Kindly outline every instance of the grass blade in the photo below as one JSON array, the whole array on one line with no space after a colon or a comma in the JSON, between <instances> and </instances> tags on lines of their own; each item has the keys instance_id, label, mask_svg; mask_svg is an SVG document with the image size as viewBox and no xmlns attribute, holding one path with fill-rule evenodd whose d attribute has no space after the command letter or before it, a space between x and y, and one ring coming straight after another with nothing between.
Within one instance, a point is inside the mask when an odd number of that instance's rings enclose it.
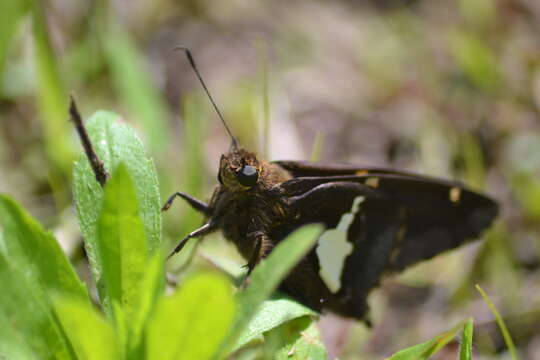
<instances>
[{"instance_id":1,"label":"grass blade","mask_svg":"<svg viewBox=\"0 0 540 360\"><path fill-rule=\"evenodd\" d=\"M7 56L8 50L14 35L16 33L19 22L26 14L29 8L30 2L26 0L13 0L9 1L1 1L0 4L0 74L2 74Z\"/></svg>"},{"instance_id":2,"label":"grass blade","mask_svg":"<svg viewBox=\"0 0 540 360\"><path fill-rule=\"evenodd\" d=\"M56 61L56 57L52 48L46 23L42 2L33 2L32 8L33 16L33 34L35 50L35 61L37 70L38 82L38 99L39 109L43 127L46 147L49 156L58 167L63 170L68 170L74 155L68 142L70 127L66 110L68 108L67 95L59 70L59 66Z\"/></svg>"},{"instance_id":3,"label":"grass blade","mask_svg":"<svg viewBox=\"0 0 540 360\"><path fill-rule=\"evenodd\" d=\"M400 351L391 356L388 360L425 360L429 359L456 337L458 333L463 327L463 322L452 328L452 329L441 334L432 339Z\"/></svg>"},{"instance_id":4,"label":"grass blade","mask_svg":"<svg viewBox=\"0 0 540 360\"><path fill-rule=\"evenodd\" d=\"M472 360L472 355L473 333L473 319L468 319L464 325L462 335L462 340L460 346L460 360Z\"/></svg>"},{"instance_id":5,"label":"grass blade","mask_svg":"<svg viewBox=\"0 0 540 360\"><path fill-rule=\"evenodd\" d=\"M490 310L493 314L500 329L508 349L513 360L518 360L519 358L515 346L508 330L504 322L497 309L489 297L479 285L475 285L476 289L480 292L484 301L488 306Z\"/></svg>"},{"instance_id":6,"label":"grass blade","mask_svg":"<svg viewBox=\"0 0 540 360\"><path fill-rule=\"evenodd\" d=\"M106 33L102 36L106 59L109 65L115 86L118 93L122 97L122 101L128 105L131 113L139 120L148 138L148 143L153 152L161 151L169 141L169 133L167 127L167 111L165 103L156 90L142 61L143 57L134 44L127 33L117 25L111 25Z\"/></svg>"}]
</instances>

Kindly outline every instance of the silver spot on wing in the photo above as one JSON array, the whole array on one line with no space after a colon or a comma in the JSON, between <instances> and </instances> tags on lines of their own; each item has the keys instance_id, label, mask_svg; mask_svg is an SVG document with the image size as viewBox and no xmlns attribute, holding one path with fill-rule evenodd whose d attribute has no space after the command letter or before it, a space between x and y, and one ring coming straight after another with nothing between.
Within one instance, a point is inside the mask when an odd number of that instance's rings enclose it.
<instances>
[{"instance_id":1,"label":"silver spot on wing","mask_svg":"<svg viewBox=\"0 0 540 360\"><path fill-rule=\"evenodd\" d=\"M353 252L353 245L347 239L347 234L348 230L360 208L361 203L366 199L362 196L358 196L353 201L351 211L344 214L335 229L329 229L322 234L318 241L318 245L316 249L316 253L318 257L320 267L319 274L324 283L326 284L330 291L334 293L338 292L341 287L341 274L345 264L345 260L349 254Z\"/></svg>"}]
</instances>

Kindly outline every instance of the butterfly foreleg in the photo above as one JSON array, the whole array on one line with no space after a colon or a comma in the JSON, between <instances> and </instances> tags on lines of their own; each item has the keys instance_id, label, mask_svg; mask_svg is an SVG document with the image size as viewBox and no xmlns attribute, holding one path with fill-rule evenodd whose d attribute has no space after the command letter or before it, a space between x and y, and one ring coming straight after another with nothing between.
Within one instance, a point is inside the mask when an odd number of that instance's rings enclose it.
<instances>
[{"instance_id":1,"label":"butterfly foreleg","mask_svg":"<svg viewBox=\"0 0 540 360\"><path fill-rule=\"evenodd\" d=\"M211 216L212 212L212 208L208 204L195 198L190 195L181 192L177 192L171 195L167 201L163 206L161 210L164 211L168 210L170 208L176 197L179 197L183 199L194 209L200 212L209 217Z\"/></svg>"}]
</instances>

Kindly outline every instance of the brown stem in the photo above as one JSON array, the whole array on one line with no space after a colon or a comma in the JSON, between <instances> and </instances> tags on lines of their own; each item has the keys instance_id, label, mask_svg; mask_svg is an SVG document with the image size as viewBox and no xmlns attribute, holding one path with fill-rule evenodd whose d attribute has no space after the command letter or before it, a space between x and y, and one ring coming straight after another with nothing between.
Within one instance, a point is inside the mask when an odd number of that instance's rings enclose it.
<instances>
[{"instance_id":1,"label":"brown stem","mask_svg":"<svg viewBox=\"0 0 540 360\"><path fill-rule=\"evenodd\" d=\"M71 119L74 123L81 142L96 178L96 179L103 188L109 176L109 175L104 166L104 164L99 158L93 147L93 145L89 137L75 102L73 95L70 95L70 106L69 111Z\"/></svg>"}]
</instances>

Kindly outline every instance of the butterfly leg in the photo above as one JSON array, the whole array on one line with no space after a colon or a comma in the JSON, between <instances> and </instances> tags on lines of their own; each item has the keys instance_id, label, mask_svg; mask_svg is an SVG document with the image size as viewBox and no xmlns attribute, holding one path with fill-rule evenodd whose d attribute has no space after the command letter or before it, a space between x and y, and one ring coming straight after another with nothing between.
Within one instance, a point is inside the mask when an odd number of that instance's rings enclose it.
<instances>
[{"instance_id":1,"label":"butterfly leg","mask_svg":"<svg viewBox=\"0 0 540 360\"><path fill-rule=\"evenodd\" d=\"M216 224L214 223L210 220L210 221L204 224L203 226L187 235L175 248L168 256L167 259L171 258L172 256L181 251L189 239L199 237L201 237L213 231L217 228Z\"/></svg>"},{"instance_id":2,"label":"butterfly leg","mask_svg":"<svg viewBox=\"0 0 540 360\"><path fill-rule=\"evenodd\" d=\"M207 204L187 194L180 192L176 192L171 196L163 206L161 210L166 212L170 208L176 197L179 197L183 199L194 209L200 212L209 217L211 216L212 212L212 208Z\"/></svg>"},{"instance_id":3,"label":"butterfly leg","mask_svg":"<svg viewBox=\"0 0 540 360\"><path fill-rule=\"evenodd\" d=\"M254 243L253 251L248 262L245 266L248 270L246 277L247 280L256 265L270 253L271 245L271 241L267 234L263 232L259 231L255 231L248 234L248 241Z\"/></svg>"}]
</instances>

